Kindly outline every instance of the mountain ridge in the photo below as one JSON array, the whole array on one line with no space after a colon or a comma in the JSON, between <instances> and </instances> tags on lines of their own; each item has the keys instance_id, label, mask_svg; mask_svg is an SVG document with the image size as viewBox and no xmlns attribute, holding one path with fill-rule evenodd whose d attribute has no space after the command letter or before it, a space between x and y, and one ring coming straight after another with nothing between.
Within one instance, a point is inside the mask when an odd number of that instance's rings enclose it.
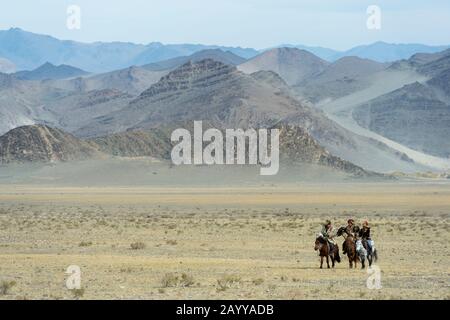
<instances>
[{"instance_id":1,"label":"mountain ridge","mask_svg":"<svg viewBox=\"0 0 450 320\"><path fill-rule=\"evenodd\" d=\"M246 59L250 59L271 48L259 50L248 48L213 45L191 44L163 44L159 42L151 42L147 44L139 44L118 41L85 43L71 40L61 40L51 36L26 31L19 28L11 28L7 30L0 30L0 57L9 61L14 65L16 70L21 71L34 69L48 61L55 65L66 64L95 73L106 72L129 67L133 65L141 65L192 54L205 49L218 49L231 52ZM327 61L332 62L344 56L356 55L362 58L368 58L380 62L396 61L402 59L407 59L412 55L419 52L433 53L450 47L449 45L436 46L417 44L392 44L379 41L371 44L358 46L342 51L317 46L297 45L286 44L282 46L304 49Z\"/></svg>"},{"instance_id":2,"label":"mountain ridge","mask_svg":"<svg viewBox=\"0 0 450 320\"><path fill-rule=\"evenodd\" d=\"M172 146L169 131L165 130L135 131L130 131L92 139L84 140L75 137L61 130L42 125L31 125L15 128L0 137L0 164L17 163L44 163L67 162L85 160L101 160L110 157L121 157L134 158L149 157L166 161L170 159L170 151ZM291 164L314 164L326 167L349 174L355 177L384 177L381 175L367 171L349 162L332 155L322 147L304 130L298 127L285 124L280 124L274 127L280 129L280 155L281 161Z\"/></svg>"}]
</instances>

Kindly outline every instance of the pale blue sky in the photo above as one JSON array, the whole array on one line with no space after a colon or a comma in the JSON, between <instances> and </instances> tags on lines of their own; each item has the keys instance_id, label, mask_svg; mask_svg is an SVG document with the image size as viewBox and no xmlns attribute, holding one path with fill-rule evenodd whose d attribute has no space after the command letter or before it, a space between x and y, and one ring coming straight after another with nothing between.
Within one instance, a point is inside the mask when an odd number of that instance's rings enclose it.
<instances>
[{"instance_id":1,"label":"pale blue sky","mask_svg":"<svg viewBox=\"0 0 450 320\"><path fill-rule=\"evenodd\" d=\"M295 44L318 45L338 49L347 49L353 46L378 41L401 43L450 44L450 0L444 0L292 0L40 0L1 0L0 9L0 30L15 27L38 33L49 34L62 39L70 39L87 42L100 41L126 41L144 43L155 41L166 43L197 43L264 48L286 43ZM67 30L66 25L66 7L71 4L79 5L82 11L81 30ZM379 5L382 11L382 29L378 31L366 29L367 7L373 4Z\"/></svg>"}]
</instances>

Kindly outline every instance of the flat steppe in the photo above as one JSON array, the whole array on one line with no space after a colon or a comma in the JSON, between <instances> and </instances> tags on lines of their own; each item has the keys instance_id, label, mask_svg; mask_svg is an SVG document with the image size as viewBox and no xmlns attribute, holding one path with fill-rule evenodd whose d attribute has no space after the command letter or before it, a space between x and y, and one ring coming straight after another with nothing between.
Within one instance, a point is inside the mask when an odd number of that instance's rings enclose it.
<instances>
[{"instance_id":1,"label":"flat steppe","mask_svg":"<svg viewBox=\"0 0 450 320\"><path fill-rule=\"evenodd\" d=\"M0 185L0 282L16 282L0 299L301 299L450 299L450 231L450 184L414 182L364 183L307 183L293 186L179 187L80 187L12 184ZM313 248L315 237L324 219L331 219L336 227L344 224L349 217L354 217L358 223L368 218L379 255L377 265L381 271L381 290L367 289L366 282L369 275L365 269L349 269L346 256L334 269L319 269L319 258ZM66 289L66 268L74 264L81 268L81 290L76 292Z\"/></svg>"}]
</instances>

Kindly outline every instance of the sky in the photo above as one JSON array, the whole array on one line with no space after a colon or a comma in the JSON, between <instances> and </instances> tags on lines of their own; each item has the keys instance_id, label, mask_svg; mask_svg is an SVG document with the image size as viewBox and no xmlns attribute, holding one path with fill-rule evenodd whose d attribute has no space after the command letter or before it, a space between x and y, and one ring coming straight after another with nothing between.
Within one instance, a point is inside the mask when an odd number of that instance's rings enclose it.
<instances>
[{"instance_id":1,"label":"sky","mask_svg":"<svg viewBox=\"0 0 450 320\"><path fill-rule=\"evenodd\" d=\"M433 45L450 44L450 0L273 0L98 0L0 0L0 30L18 27L31 32L51 35L61 39L70 39L84 42L105 41L121 41L147 44L151 42L176 43L195 43L250 47L260 49L285 44L299 44L321 46L341 50L345 50L357 45L381 41L397 43L421 43ZM369 17L367 11L368 5L377 5L380 9L381 30L367 29L366 21ZM79 30L68 29L66 23L68 16L67 11L68 5L76 5L81 9Z\"/></svg>"}]
</instances>

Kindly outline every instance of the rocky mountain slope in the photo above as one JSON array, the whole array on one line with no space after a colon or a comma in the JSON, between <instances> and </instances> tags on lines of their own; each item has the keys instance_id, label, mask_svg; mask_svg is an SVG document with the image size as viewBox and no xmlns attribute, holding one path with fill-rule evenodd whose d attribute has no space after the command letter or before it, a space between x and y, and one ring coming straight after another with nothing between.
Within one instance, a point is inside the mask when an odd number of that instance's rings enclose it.
<instances>
[{"instance_id":1,"label":"rocky mountain slope","mask_svg":"<svg viewBox=\"0 0 450 320\"><path fill-rule=\"evenodd\" d=\"M89 144L78 139L71 135L60 130L41 125L34 125L30 126L19 127L12 130L0 137L0 163L3 164L13 162L51 162L89 159L101 157L101 153Z\"/></svg>"},{"instance_id":2,"label":"rocky mountain slope","mask_svg":"<svg viewBox=\"0 0 450 320\"><path fill-rule=\"evenodd\" d=\"M324 113L310 105L294 98L289 87L276 73L269 71L262 71L249 75L242 73L234 67L211 60L204 60L196 63L189 62L171 72L121 109L106 115L95 118L92 122L74 132L77 136L88 137L103 136L130 130L155 128L200 120L206 121L218 128L270 127L280 122L285 122L304 129L325 148L340 157L362 166L369 163L368 169L382 171L400 167L412 169L415 165L401 153L392 150L381 143L353 134L326 117Z\"/></svg>"},{"instance_id":3,"label":"rocky mountain slope","mask_svg":"<svg viewBox=\"0 0 450 320\"><path fill-rule=\"evenodd\" d=\"M145 131L132 131L86 140L82 140L60 130L42 125L31 125L17 128L0 137L0 164L17 163L36 163L65 162L81 160L104 159L111 156L132 158L149 157L170 161L170 153L172 146L170 139L170 130L164 129L156 129ZM322 166L357 177L372 177L381 176L363 169L332 155L322 147L302 128L285 124L280 124L276 126L280 131L280 160L282 164L296 165L311 164Z\"/></svg>"},{"instance_id":4,"label":"rocky mountain slope","mask_svg":"<svg viewBox=\"0 0 450 320\"><path fill-rule=\"evenodd\" d=\"M416 150L430 154L447 158L450 156L450 122L450 105L447 99L439 99L439 93L431 86L416 82L370 101L366 104L361 105L358 109L354 111L353 116L358 124L393 140L399 142Z\"/></svg>"},{"instance_id":5,"label":"rocky mountain slope","mask_svg":"<svg viewBox=\"0 0 450 320\"><path fill-rule=\"evenodd\" d=\"M407 63L411 66L415 66L419 72L431 77L428 81L412 83L360 105L353 113L353 117L361 126L419 151L446 158L450 157L450 142L448 138L450 134L450 50L438 55L422 57L415 56Z\"/></svg>"},{"instance_id":6,"label":"rocky mountain slope","mask_svg":"<svg viewBox=\"0 0 450 320\"><path fill-rule=\"evenodd\" d=\"M376 176L377 174L369 172L354 164L332 155L324 148L318 144L316 140L309 135L305 130L300 127L285 124L281 124L275 127L280 130L280 156L282 160L293 163L305 163L321 165L351 174L355 176Z\"/></svg>"},{"instance_id":7,"label":"rocky mountain slope","mask_svg":"<svg viewBox=\"0 0 450 320\"><path fill-rule=\"evenodd\" d=\"M172 146L170 139L170 131L159 129L151 129L146 131L140 130L130 131L89 139L89 143L105 154L122 157L152 157L166 160L170 159L170 154Z\"/></svg>"},{"instance_id":8,"label":"rocky mountain slope","mask_svg":"<svg viewBox=\"0 0 450 320\"><path fill-rule=\"evenodd\" d=\"M344 57L330 64L320 73L306 79L294 87L294 90L302 96L315 103L325 99L335 99L363 89L370 85L370 76L385 69L387 65L367 59L363 59L356 57Z\"/></svg>"},{"instance_id":9,"label":"rocky mountain slope","mask_svg":"<svg viewBox=\"0 0 450 320\"><path fill-rule=\"evenodd\" d=\"M324 71L328 63L318 57L307 51L294 48L276 48L264 52L257 56L238 66L238 69L243 72L249 74L262 70L275 72L281 76L289 85L296 85L307 79L319 74Z\"/></svg>"}]
</instances>

